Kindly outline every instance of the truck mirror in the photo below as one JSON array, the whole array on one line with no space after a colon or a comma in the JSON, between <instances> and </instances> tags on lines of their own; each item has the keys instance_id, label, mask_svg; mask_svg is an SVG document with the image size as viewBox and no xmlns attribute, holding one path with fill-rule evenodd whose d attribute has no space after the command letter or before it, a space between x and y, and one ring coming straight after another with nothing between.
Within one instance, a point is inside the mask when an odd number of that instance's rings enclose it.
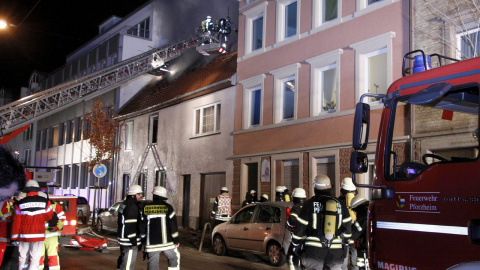
<instances>
[{"instance_id":1,"label":"truck mirror","mask_svg":"<svg viewBox=\"0 0 480 270\"><path fill-rule=\"evenodd\" d=\"M368 171L368 155L362 152L354 151L351 156L350 163L350 171L355 174L356 173L364 173Z\"/></svg>"},{"instance_id":2,"label":"truck mirror","mask_svg":"<svg viewBox=\"0 0 480 270\"><path fill-rule=\"evenodd\" d=\"M355 114L354 119L353 140L352 145L355 150L365 150L367 146L368 142L369 130L370 110L370 106L368 104L359 102L356 106Z\"/></svg>"}]
</instances>

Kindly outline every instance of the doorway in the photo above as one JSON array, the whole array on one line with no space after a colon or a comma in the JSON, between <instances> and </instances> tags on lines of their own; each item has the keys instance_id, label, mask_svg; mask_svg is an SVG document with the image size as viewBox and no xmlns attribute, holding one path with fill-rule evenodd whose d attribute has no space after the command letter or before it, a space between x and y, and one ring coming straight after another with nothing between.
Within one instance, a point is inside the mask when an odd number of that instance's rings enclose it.
<instances>
[{"instance_id":1,"label":"doorway","mask_svg":"<svg viewBox=\"0 0 480 270\"><path fill-rule=\"evenodd\" d=\"M204 224L210 221L210 214L212 210L215 199L220 193L221 187L226 185L226 173L216 173L212 174L201 174L201 196L200 219L200 225L203 229Z\"/></svg>"}]
</instances>

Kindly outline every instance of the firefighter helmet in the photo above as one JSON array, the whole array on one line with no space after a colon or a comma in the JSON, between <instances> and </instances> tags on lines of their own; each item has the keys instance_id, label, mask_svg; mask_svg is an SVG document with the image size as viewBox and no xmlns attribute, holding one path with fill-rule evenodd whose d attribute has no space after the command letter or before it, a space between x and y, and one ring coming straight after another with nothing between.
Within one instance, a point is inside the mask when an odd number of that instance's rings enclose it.
<instances>
[{"instance_id":1,"label":"firefighter helmet","mask_svg":"<svg viewBox=\"0 0 480 270\"><path fill-rule=\"evenodd\" d=\"M331 184L330 179L327 175L320 174L316 176L314 180L314 188L318 190L323 190L332 188Z\"/></svg>"},{"instance_id":2,"label":"firefighter helmet","mask_svg":"<svg viewBox=\"0 0 480 270\"><path fill-rule=\"evenodd\" d=\"M366 202L368 202L368 200L362 196L358 195L354 197L351 201L351 208L354 209L358 206Z\"/></svg>"},{"instance_id":3,"label":"firefighter helmet","mask_svg":"<svg viewBox=\"0 0 480 270\"><path fill-rule=\"evenodd\" d=\"M264 194L260 197L262 197L266 200L268 201L269 198L267 194Z\"/></svg>"},{"instance_id":4,"label":"firefighter helmet","mask_svg":"<svg viewBox=\"0 0 480 270\"><path fill-rule=\"evenodd\" d=\"M295 198L306 198L306 193L304 189L302 188L295 188L293 191L292 196Z\"/></svg>"},{"instance_id":5,"label":"firefighter helmet","mask_svg":"<svg viewBox=\"0 0 480 270\"><path fill-rule=\"evenodd\" d=\"M280 193L284 191L284 190L283 186L277 186L276 188L276 192L279 192Z\"/></svg>"},{"instance_id":6,"label":"firefighter helmet","mask_svg":"<svg viewBox=\"0 0 480 270\"><path fill-rule=\"evenodd\" d=\"M153 193L155 195L165 198L167 198L167 192L165 188L161 186L158 186L154 187L152 194Z\"/></svg>"},{"instance_id":7,"label":"firefighter helmet","mask_svg":"<svg viewBox=\"0 0 480 270\"><path fill-rule=\"evenodd\" d=\"M257 193L256 190L252 190L251 189L250 194L256 194Z\"/></svg>"},{"instance_id":8,"label":"firefighter helmet","mask_svg":"<svg viewBox=\"0 0 480 270\"><path fill-rule=\"evenodd\" d=\"M35 180L29 180L28 182L27 180L25 187L39 187L39 185L37 181Z\"/></svg>"},{"instance_id":9,"label":"firefighter helmet","mask_svg":"<svg viewBox=\"0 0 480 270\"><path fill-rule=\"evenodd\" d=\"M341 184L341 188L347 191L354 191L356 190L356 186L354 185L351 177L345 177L342 182Z\"/></svg>"},{"instance_id":10,"label":"firefighter helmet","mask_svg":"<svg viewBox=\"0 0 480 270\"><path fill-rule=\"evenodd\" d=\"M222 186L221 191L228 192L228 188L227 187L223 187Z\"/></svg>"},{"instance_id":11,"label":"firefighter helmet","mask_svg":"<svg viewBox=\"0 0 480 270\"><path fill-rule=\"evenodd\" d=\"M143 193L143 190L140 185L131 185L128 190L127 196L128 195L135 195L141 193Z\"/></svg>"}]
</instances>

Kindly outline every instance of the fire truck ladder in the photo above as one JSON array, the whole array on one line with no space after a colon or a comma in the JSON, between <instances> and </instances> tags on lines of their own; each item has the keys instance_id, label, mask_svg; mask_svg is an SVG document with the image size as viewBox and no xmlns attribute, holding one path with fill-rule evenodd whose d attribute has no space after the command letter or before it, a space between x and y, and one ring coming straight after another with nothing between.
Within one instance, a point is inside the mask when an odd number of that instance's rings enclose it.
<instances>
[{"instance_id":1,"label":"fire truck ladder","mask_svg":"<svg viewBox=\"0 0 480 270\"><path fill-rule=\"evenodd\" d=\"M156 48L134 57L125 60L115 65L91 74L78 78L43 91L23 98L0 107L0 136L1 136L21 127L34 122L86 100L90 99L103 94L139 76L148 72L154 72L160 69L166 63L180 56L185 49L195 46L198 41L197 37L189 37L189 38L174 42L160 48Z\"/></svg>"},{"instance_id":2,"label":"fire truck ladder","mask_svg":"<svg viewBox=\"0 0 480 270\"><path fill-rule=\"evenodd\" d=\"M148 155L149 149L152 149L152 151L157 167L160 169L166 170L161 161L155 145L151 144L148 144L143 154L140 162L137 168L137 169L134 180L137 180L140 175L142 168L146 159ZM166 175L165 178L166 180Z\"/></svg>"}]
</instances>

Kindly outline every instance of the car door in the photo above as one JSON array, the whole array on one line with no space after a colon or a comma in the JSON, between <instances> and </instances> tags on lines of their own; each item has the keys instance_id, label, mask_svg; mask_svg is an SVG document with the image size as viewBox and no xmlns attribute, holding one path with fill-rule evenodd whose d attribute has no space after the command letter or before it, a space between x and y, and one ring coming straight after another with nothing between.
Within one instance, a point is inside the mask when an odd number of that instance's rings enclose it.
<instances>
[{"instance_id":1,"label":"car door","mask_svg":"<svg viewBox=\"0 0 480 270\"><path fill-rule=\"evenodd\" d=\"M265 248L264 243L270 239L278 239L278 236L283 233L283 231L280 225L281 217L281 211L280 207L276 206L263 204L259 204L257 210L251 223L249 227L249 237L248 235L250 249L260 252L265 252Z\"/></svg>"},{"instance_id":2,"label":"car door","mask_svg":"<svg viewBox=\"0 0 480 270\"><path fill-rule=\"evenodd\" d=\"M250 249L249 246L248 233L251 219L253 215L255 209L255 205L249 205L242 209L233 216L227 225L227 247L237 249Z\"/></svg>"},{"instance_id":3,"label":"car door","mask_svg":"<svg viewBox=\"0 0 480 270\"><path fill-rule=\"evenodd\" d=\"M102 219L104 223L104 226L109 227L107 228L115 229L117 228L118 210L119 206L123 203L119 202L117 202L108 209L108 212L104 212L104 218Z\"/></svg>"}]
</instances>

